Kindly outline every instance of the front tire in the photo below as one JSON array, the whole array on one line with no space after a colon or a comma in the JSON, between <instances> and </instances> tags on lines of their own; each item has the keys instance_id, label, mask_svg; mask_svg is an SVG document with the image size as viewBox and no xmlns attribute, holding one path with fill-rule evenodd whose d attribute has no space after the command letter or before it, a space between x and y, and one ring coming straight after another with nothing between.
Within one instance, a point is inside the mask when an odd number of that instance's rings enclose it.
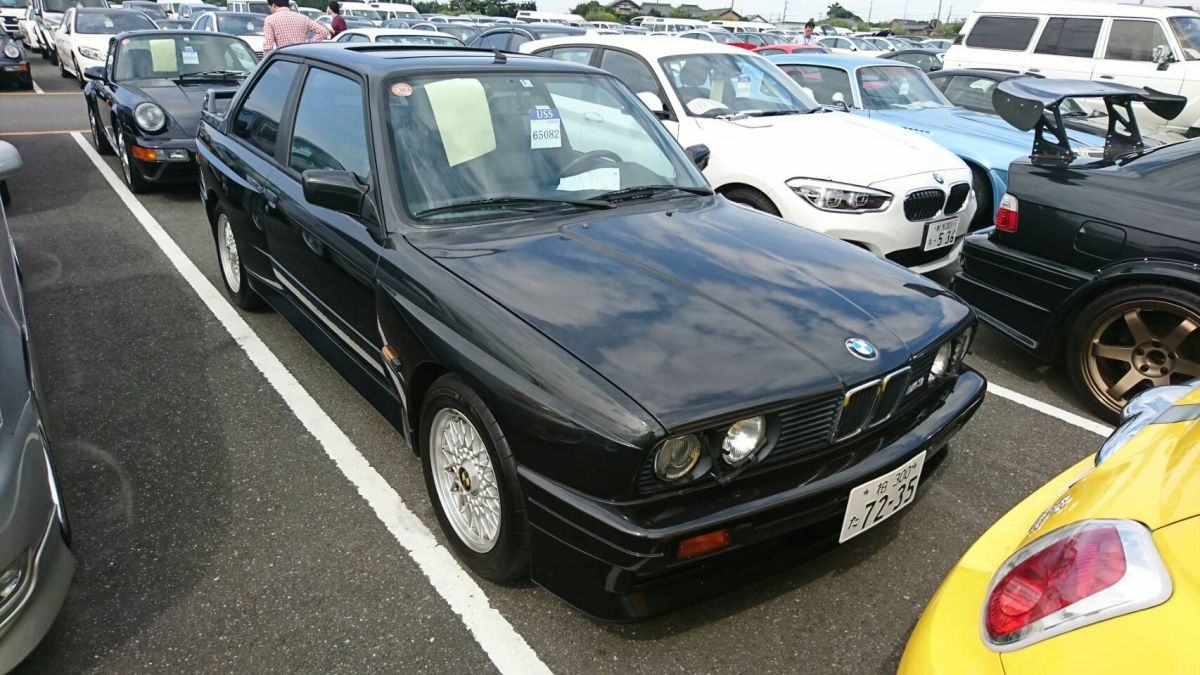
<instances>
[{"instance_id":1,"label":"front tire","mask_svg":"<svg viewBox=\"0 0 1200 675\"><path fill-rule=\"evenodd\" d=\"M730 201L750 207L778 217L780 213L778 209L768 197L760 192L751 188L734 188L722 193Z\"/></svg>"},{"instance_id":2,"label":"front tire","mask_svg":"<svg viewBox=\"0 0 1200 675\"><path fill-rule=\"evenodd\" d=\"M118 152L122 167L122 175L126 184L133 193L138 194L147 192L150 187L150 183L146 181L136 164L124 134L119 134L118 139Z\"/></svg>"},{"instance_id":3,"label":"front tire","mask_svg":"<svg viewBox=\"0 0 1200 675\"><path fill-rule=\"evenodd\" d=\"M62 59L52 57L52 61L57 63L58 70L61 78L68 79L72 77L66 70Z\"/></svg>"},{"instance_id":4,"label":"front tire","mask_svg":"<svg viewBox=\"0 0 1200 675\"><path fill-rule=\"evenodd\" d=\"M242 261L241 252L243 248L239 242L231 222L221 208L217 207L214 215L215 223L214 232L223 285L230 300L238 307L247 310L256 310L262 308L265 304L261 297L250 287L248 274Z\"/></svg>"},{"instance_id":5,"label":"front tire","mask_svg":"<svg viewBox=\"0 0 1200 675\"><path fill-rule=\"evenodd\" d=\"M495 582L509 582L528 576L530 560L529 532L524 503L516 474L516 462L496 419L476 392L456 375L450 374L440 378L431 385L422 405L420 435L422 464L427 489L440 527L458 557L478 575Z\"/></svg>"},{"instance_id":6,"label":"front tire","mask_svg":"<svg viewBox=\"0 0 1200 675\"><path fill-rule=\"evenodd\" d=\"M1069 334L1066 352L1066 366L1073 385L1097 415L1111 422L1118 422L1120 410L1135 395L1153 386L1183 383L1200 376L1200 295L1183 289L1155 284L1137 284L1105 293L1084 308L1073 323Z\"/></svg>"},{"instance_id":7,"label":"front tire","mask_svg":"<svg viewBox=\"0 0 1200 675\"><path fill-rule=\"evenodd\" d=\"M969 226L969 232L973 232L993 225L995 207L993 192L990 180L985 172L979 167L972 164L969 166L972 176L972 188L975 193L977 204L976 211Z\"/></svg>"},{"instance_id":8,"label":"front tire","mask_svg":"<svg viewBox=\"0 0 1200 675\"><path fill-rule=\"evenodd\" d=\"M113 154L113 149L106 136L94 106L89 105L89 119L93 148L101 155L109 155Z\"/></svg>"}]
</instances>

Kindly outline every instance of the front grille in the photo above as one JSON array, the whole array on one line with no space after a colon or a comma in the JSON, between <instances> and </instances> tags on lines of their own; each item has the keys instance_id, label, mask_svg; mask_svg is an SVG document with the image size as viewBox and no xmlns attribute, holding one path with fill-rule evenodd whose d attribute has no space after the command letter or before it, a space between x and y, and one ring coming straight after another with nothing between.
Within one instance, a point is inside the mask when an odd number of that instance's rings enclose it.
<instances>
[{"instance_id":1,"label":"front grille","mask_svg":"<svg viewBox=\"0 0 1200 675\"><path fill-rule=\"evenodd\" d=\"M949 215L959 212L965 204L970 193L970 186L966 183L959 183L951 187L943 212Z\"/></svg>"},{"instance_id":2,"label":"front grille","mask_svg":"<svg viewBox=\"0 0 1200 675\"><path fill-rule=\"evenodd\" d=\"M827 447L832 431L832 427L842 398L837 394L818 398L792 407L779 414L779 437L771 454L771 458L798 456Z\"/></svg>"},{"instance_id":3,"label":"front grille","mask_svg":"<svg viewBox=\"0 0 1200 675\"><path fill-rule=\"evenodd\" d=\"M924 251L921 247L899 250L886 254L887 259L905 267L911 268L931 263L946 257L953 250L951 245L928 251ZM959 243L957 238L955 243Z\"/></svg>"},{"instance_id":4,"label":"front grille","mask_svg":"<svg viewBox=\"0 0 1200 675\"><path fill-rule=\"evenodd\" d=\"M925 220L934 217L941 211L945 198L945 194L941 189L931 188L914 191L905 198L904 205L905 214L908 220L913 221Z\"/></svg>"}]
</instances>

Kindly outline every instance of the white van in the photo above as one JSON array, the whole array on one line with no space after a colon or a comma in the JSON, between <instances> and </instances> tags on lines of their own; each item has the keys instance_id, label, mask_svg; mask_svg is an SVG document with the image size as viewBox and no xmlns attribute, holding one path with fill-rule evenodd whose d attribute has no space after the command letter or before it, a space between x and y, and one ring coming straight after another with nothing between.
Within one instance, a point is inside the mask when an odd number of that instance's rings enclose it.
<instances>
[{"instance_id":1,"label":"white van","mask_svg":"<svg viewBox=\"0 0 1200 675\"><path fill-rule=\"evenodd\" d=\"M762 32L776 30L774 24L762 22L755 22L724 20L713 20L708 22L709 26L725 29L734 32Z\"/></svg>"},{"instance_id":2,"label":"white van","mask_svg":"<svg viewBox=\"0 0 1200 675\"><path fill-rule=\"evenodd\" d=\"M1200 14L1184 9L1062 0L985 0L969 17L944 58L945 68L983 68L1036 73L1046 77L1112 81L1186 96L1189 103L1182 114L1170 122L1154 115L1138 104L1135 112L1144 128L1162 127L1193 137L1200 136Z\"/></svg>"},{"instance_id":3,"label":"white van","mask_svg":"<svg viewBox=\"0 0 1200 675\"><path fill-rule=\"evenodd\" d=\"M548 12L532 10L519 10L516 15L516 18L528 22L539 22L556 23L566 25L581 26L586 23L585 18L577 14Z\"/></svg>"},{"instance_id":4,"label":"white van","mask_svg":"<svg viewBox=\"0 0 1200 675\"><path fill-rule=\"evenodd\" d=\"M384 20L398 19L407 21L418 22L422 21L422 17L414 6L406 4L386 2L370 2L369 4L378 11Z\"/></svg>"}]
</instances>

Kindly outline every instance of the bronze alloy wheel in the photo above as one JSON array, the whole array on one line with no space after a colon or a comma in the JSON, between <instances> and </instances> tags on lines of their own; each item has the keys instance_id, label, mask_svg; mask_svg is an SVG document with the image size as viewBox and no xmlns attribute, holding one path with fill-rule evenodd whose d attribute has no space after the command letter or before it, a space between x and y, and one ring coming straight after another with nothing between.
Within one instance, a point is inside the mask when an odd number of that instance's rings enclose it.
<instances>
[{"instance_id":1,"label":"bronze alloy wheel","mask_svg":"<svg viewBox=\"0 0 1200 675\"><path fill-rule=\"evenodd\" d=\"M1118 412L1131 397L1150 387L1184 382L1200 376L1200 315L1192 309L1168 300L1139 299L1116 304L1101 313L1088 325L1086 349L1079 349L1077 353L1079 371L1087 388L1095 400L1114 413Z\"/></svg>"}]
</instances>

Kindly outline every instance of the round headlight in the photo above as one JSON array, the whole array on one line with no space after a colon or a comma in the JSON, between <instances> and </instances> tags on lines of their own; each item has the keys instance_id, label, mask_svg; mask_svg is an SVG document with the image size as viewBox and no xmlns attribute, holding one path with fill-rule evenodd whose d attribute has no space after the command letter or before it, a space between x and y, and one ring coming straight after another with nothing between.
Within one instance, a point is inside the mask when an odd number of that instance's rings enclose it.
<instances>
[{"instance_id":1,"label":"round headlight","mask_svg":"<svg viewBox=\"0 0 1200 675\"><path fill-rule=\"evenodd\" d=\"M940 377L947 374L953 357L953 343L948 341L939 347L931 367L931 374L935 377Z\"/></svg>"},{"instance_id":2,"label":"round headlight","mask_svg":"<svg viewBox=\"0 0 1200 675\"><path fill-rule=\"evenodd\" d=\"M4 55L11 59L17 59L22 55L15 42L9 42L4 46L3 51Z\"/></svg>"},{"instance_id":3,"label":"round headlight","mask_svg":"<svg viewBox=\"0 0 1200 675\"><path fill-rule=\"evenodd\" d=\"M135 107L134 116L138 126L146 131L151 133L159 131L165 126L166 118L165 114L161 107L152 103L144 102Z\"/></svg>"},{"instance_id":4,"label":"round headlight","mask_svg":"<svg viewBox=\"0 0 1200 675\"><path fill-rule=\"evenodd\" d=\"M654 469L658 478L665 481L674 481L684 477L693 469L701 455L701 442L697 436L691 434L664 440L656 452L654 462Z\"/></svg>"},{"instance_id":5,"label":"round headlight","mask_svg":"<svg viewBox=\"0 0 1200 675\"><path fill-rule=\"evenodd\" d=\"M722 456L726 463L733 465L737 464L748 458L761 447L766 437L766 419L760 416L737 421L729 429L725 438L722 443Z\"/></svg>"}]
</instances>

